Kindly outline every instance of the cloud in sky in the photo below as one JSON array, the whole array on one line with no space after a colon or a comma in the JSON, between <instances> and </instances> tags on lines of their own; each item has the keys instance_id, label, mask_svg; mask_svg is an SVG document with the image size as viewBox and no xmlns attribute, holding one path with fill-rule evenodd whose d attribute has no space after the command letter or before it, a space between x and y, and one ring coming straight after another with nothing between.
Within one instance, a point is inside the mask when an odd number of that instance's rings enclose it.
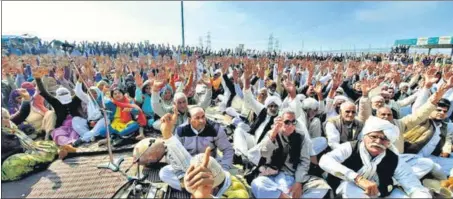
<instances>
[{"instance_id":1,"label":"cloud in sky","mask_svg":"<svg viewBox=\"0 0 453 199\"><path fill-rule=\"evenodd\" d=\"M282 48L289 51L300 50L304 42L304 50L332 49L350 48L354 45L358 48L389 46L396 39L430 36L453 35L453 14L449 8L453 7L453 2L220 2L204 2L188 1L184 3L185 21L185 37L187 45L198 45L200 35L205 45L207 32L211 33L212 49L234 48L239 44L245 44L246 48L267 49L268 38L271 33L278 38ZM87 40L118 41L139 41L148 40L153 43L168 43L177 45L181 43L181 28L180 1L163 2L152 1L126 2L15 2L2 2L2 34L34 34L46 40L57 39L73 41Z\"/></svg>"}]
</instances>

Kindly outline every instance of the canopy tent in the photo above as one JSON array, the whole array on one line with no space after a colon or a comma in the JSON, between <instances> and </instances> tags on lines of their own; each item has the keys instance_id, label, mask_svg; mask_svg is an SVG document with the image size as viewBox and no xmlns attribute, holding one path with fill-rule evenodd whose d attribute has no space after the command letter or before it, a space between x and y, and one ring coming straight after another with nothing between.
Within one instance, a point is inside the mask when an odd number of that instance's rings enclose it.
<instances>
[{"instance_id":1,"label":"canopy tent","mask_svg":"<svg viewBox=\"0 0 453 199\"><path fill-rule=\"evenodd\" d=\"M429 52L434 48L452 48L452 56L453 54L453 36L443 36L439 37L423 37L412 39L406 39L396 40L394 44L395 46L399 46L403 45L405 46L409 46L412 48L425 48L429 49L428 53Z\"/></svg>"}]
</instances>

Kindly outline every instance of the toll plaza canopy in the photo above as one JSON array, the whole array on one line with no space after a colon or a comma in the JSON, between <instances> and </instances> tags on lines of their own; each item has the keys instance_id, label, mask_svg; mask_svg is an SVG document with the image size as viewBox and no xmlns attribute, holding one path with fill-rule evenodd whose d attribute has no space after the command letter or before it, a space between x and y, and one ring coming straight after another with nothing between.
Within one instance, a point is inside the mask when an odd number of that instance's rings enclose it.
<instances>
[{"instance_id":1,"label":"toll plaza canopy","mask_svg":"<svg viewBox=\"0 0 453 199\"><path fill-rule=\"evenodd\" d=\"M423 37L411 39L406 39L396 40L394 44L396 46L404 45L407 46L418 48L430 48L428 49L435 48L453 48L453 36L442 36L440 37Z\"/></svg>"}]
</instances>

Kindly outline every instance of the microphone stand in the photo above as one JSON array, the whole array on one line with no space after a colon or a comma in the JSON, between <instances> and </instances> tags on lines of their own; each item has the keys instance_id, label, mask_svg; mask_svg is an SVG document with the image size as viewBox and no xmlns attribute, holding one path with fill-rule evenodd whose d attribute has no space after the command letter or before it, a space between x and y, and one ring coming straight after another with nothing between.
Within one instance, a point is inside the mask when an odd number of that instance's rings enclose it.
<instances>
[{"instance_id":1,"label":"microphone stand","mask_svg":"<svg viewBox=\"0 0 453 199\"><path fill-rule=\"evenodd\" d=\"M114 160L113 155L110 138L110 133L108 125L109 123L107 119L106 107L105 106L103 97L100 106L95 99L89 91L87 93L95 102L98 106L103 114L105 125L106 123L106 129L107 145L109 156L109 162L107 163L103 163L97 166L97 168L102 169L108 169L114 172L118 172L120 170L120 166L123 161L124 161L124 157L120 157ZM77 67L74 63L71 56L69 55L67 46L64 46L63 49L64 50L67 57L69 58L71 66L73 66L74 69L77 74L81 77L81 73ZM83 81L80 83L84 84L88 91L88 87L84 79L83 78L79 78Z\"/></svg>"}]
</instances>

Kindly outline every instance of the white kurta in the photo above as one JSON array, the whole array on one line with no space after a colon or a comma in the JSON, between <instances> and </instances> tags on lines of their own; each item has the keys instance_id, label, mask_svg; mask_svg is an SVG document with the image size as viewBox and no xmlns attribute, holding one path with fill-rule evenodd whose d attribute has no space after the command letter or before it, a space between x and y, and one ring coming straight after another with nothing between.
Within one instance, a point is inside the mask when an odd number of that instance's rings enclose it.
<instances>
[{"instance_id":1,"label":"white kurta","mask_svg":"<svg viewBox=\"0 0 453 199\"><path fill-rule=\"evenodd\" d=\"M361 198L366 197L362 189L356 189L357 186L353 183L358 174L354 171L346 167L342 164L346 159L350 157L353 151L350 143L346 142L337 147L337 148L321 157L319 164L322 169L331 174L336 176L340 175L339 177L343 179L343 181L337 190L336 189L337 194L342 194L344 198ZM425 188L413 173L409 165L403 160L399 159L393 178L398 182L404 190L407 195L411 197L431 198L432 197L429 192L429 190ZM393 192L397 190L395 189Z\"/></svg>"}]
</instances>

